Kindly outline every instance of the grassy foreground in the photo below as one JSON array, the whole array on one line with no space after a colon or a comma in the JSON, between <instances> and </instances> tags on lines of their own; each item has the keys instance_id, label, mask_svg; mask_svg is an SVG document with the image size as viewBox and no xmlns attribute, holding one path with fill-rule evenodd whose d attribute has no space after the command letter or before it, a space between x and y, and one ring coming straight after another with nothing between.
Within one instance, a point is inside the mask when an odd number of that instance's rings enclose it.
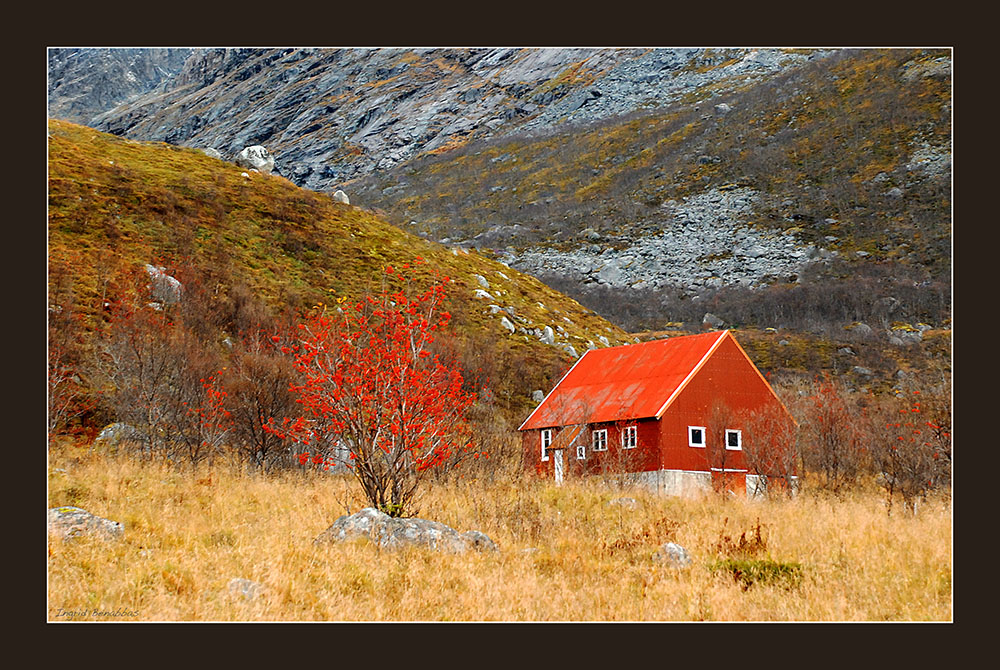
<instances>
[{"instance_id":1,"label":"grassy foreground","mask_svg":"<svg viewBox=\"0 0 1000 670\"><path fill-rule=\"evenodd\" d=\"M312 472L293 472L265 477L218 466L193 472L70 446L53 446L48 466L49 506L74 505L124 524L124 538L113 542L83 537L66 543L51 537L48 544L48 620L53 621L318 621L855 621L952 620L951 506L949 501L927 501L916 514L886 513L882 499L875 492L836 499L805 492L796 499L753 502L713 496L695 500L651 496L639 489L619 490L595 480L554 485L548 481L497 477L491 482L465 480L426 488L418 516L444 522L459 531L478 529L490 536L501 550L493 554L448 555L424 550L380 551L365 541L315 548L311 541L340 515L361 508L354 480ZM751 540L759 522L760 539L751 558L801 566L801 578L743 585L728 572L714 569L744 534ZM653 560L654 551L667 540L682 544L694 559L690 568L679 572ZM245 578L263 585L262 594L250 600L227 588L232 578ZM635 510L608 503L623 495L640 502Z\"/></svg>"}]
</instances>

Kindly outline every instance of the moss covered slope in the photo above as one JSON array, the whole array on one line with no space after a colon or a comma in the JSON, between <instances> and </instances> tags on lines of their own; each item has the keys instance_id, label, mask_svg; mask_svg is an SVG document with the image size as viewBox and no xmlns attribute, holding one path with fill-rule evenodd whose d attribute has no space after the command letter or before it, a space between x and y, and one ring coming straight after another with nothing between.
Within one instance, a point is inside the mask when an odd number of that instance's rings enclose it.
<instances>
[{"instance_id":1,"label":"moss covered slope","mask_svg":"<svg viewBox=\"0 0 1000 670\"><path fill-rule=\"evenodd\" d=\"M49 239L50 301L53 307L71 302L91 327L108 290L108 279L123 270L138 271L146 263L197 268L215 283L208 291L224 300L233 284L242 284L276 311L305 310L336 297L354 298L377 287L384 267L424 258L427 268L453 279L449 298L455 332L465 344L474 343L499 367L515 365L527 371L503 391L514 409L524 403L530 389L544 387L571 358L566 344L580 353L603 336L613 345L624 341L625 333L572 300L529 277L481 255L448 248L401 231L371 213L297 187L281 177L252 173L194 150L156 143L141 143L104 134L83 126L53 120L49 122ZM533 331L560 325L555 346L542 343ZM519 328L511 335L501 322L503 316ZM487 280L490 299L480 292L484 289L477 275ZM509 309L508 313L490 309L490 304Z\"/></svg>"}]
</instances>

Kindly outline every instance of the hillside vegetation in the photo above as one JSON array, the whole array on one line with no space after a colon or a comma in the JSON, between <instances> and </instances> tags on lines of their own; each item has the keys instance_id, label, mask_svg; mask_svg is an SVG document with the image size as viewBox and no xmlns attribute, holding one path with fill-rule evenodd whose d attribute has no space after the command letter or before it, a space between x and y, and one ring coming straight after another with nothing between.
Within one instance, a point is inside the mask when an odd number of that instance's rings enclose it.
<instances>
[{"instance_id":1,"label":"hillside vegetation","mask_svg":"<svg viewBox=\"0 0 1000 670\"><path fill-rule=\"evenodd\" d=\"M212 322L207 338L217 345L251 324L292 318L306 311L379 289L385 266L413 263L419 256L428 282L432 271L452 278L448 301L457 348L473 369L481 366L501 407L519 415L529 404L532 389L545 388L571 359L565 345L581 352L602 336L610 343L624 342L625 332L536 280L473 252L450 249L399 230L371 213L297 187L281 177L252 173L192 149L123 139L65 122L49 121L49 250L50 334L68 347L71 361L82 373L86 366L91 335L107 321L107 307L130 280L145 277L143 265L162 266L182 279L190 296L197 296ZM533 332L548 325L561 328L556 347L542 343ZM488 280L492 297L476 297L482 287L476 275ZM512 335L500 325L502 315L522 329ZM472 361L471 352L490 351ZM489 304L510 309L498 313Z\"/></svg>"}]
</instances>

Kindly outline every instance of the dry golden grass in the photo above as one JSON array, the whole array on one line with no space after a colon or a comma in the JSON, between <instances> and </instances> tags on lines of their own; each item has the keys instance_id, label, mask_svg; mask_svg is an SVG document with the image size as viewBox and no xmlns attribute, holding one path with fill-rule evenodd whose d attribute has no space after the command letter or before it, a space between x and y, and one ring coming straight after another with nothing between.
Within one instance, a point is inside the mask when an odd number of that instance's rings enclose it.
<instances>
[{"instance_id":1,"label":"dry golden grass","mask_svg":"<svg viewBox=\"0 0 1000 670\"><path fill-rule=\"evenodd\" d=\"M365 541L316 548L311 541L345 511L360 508L351 479L311 472L262 477L219 466L193 472L70 447L53 447L49 467L49 506L72 504L125 524L124 539L111 542L87 538L49 541L49 620L210 621L282 620L383 621L623 621L952 620L951 504L947 501L927 501L917 515L887 514L880 498L873 493L837 500L804 493L796 499L754 502L710 496L698 501L654 496L639 490L620 491L594 480L556 485L536 480L444 484L426 489L419 514L461 530L478 529L491 536L501 549L495 554L448 555L420 549L382 552ZM802 580L796 587L757 583L744 590L730 576L711 572L721 533L735 538L760 522L767 547L763 557L802 565ZM666 540L686 546L694 561L688 570L676 571L654 561L652 554ZM263 584L264 594L251 600L229 592L228 583L239 576ZM623 494L638 499L640 507L631 510L607 504Z\"/></svg>"}]
</instances>

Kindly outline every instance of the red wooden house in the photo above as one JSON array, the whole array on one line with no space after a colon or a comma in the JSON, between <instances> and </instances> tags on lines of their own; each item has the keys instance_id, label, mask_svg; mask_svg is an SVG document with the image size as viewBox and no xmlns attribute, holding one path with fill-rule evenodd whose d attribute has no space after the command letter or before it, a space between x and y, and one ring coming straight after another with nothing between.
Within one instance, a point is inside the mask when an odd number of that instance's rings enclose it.
<instances>
[{"instance_id":1,"label":"red wooden house","mask_svg":"<svg viewBox=\"0 0 1000 670\"><path fill-rule=\"evenodd\" d=\"M729 330L588 351L578 360L520 426L527 461L538 473L561 481L566 474L626 472L637 481L667 494L686 494L721 486L752 495L765 480L759 475L781 475L794 484L790 439L796 424L780 400ZM747 444L752 434L757 443Z\"/></svg>"}]
</instances>

